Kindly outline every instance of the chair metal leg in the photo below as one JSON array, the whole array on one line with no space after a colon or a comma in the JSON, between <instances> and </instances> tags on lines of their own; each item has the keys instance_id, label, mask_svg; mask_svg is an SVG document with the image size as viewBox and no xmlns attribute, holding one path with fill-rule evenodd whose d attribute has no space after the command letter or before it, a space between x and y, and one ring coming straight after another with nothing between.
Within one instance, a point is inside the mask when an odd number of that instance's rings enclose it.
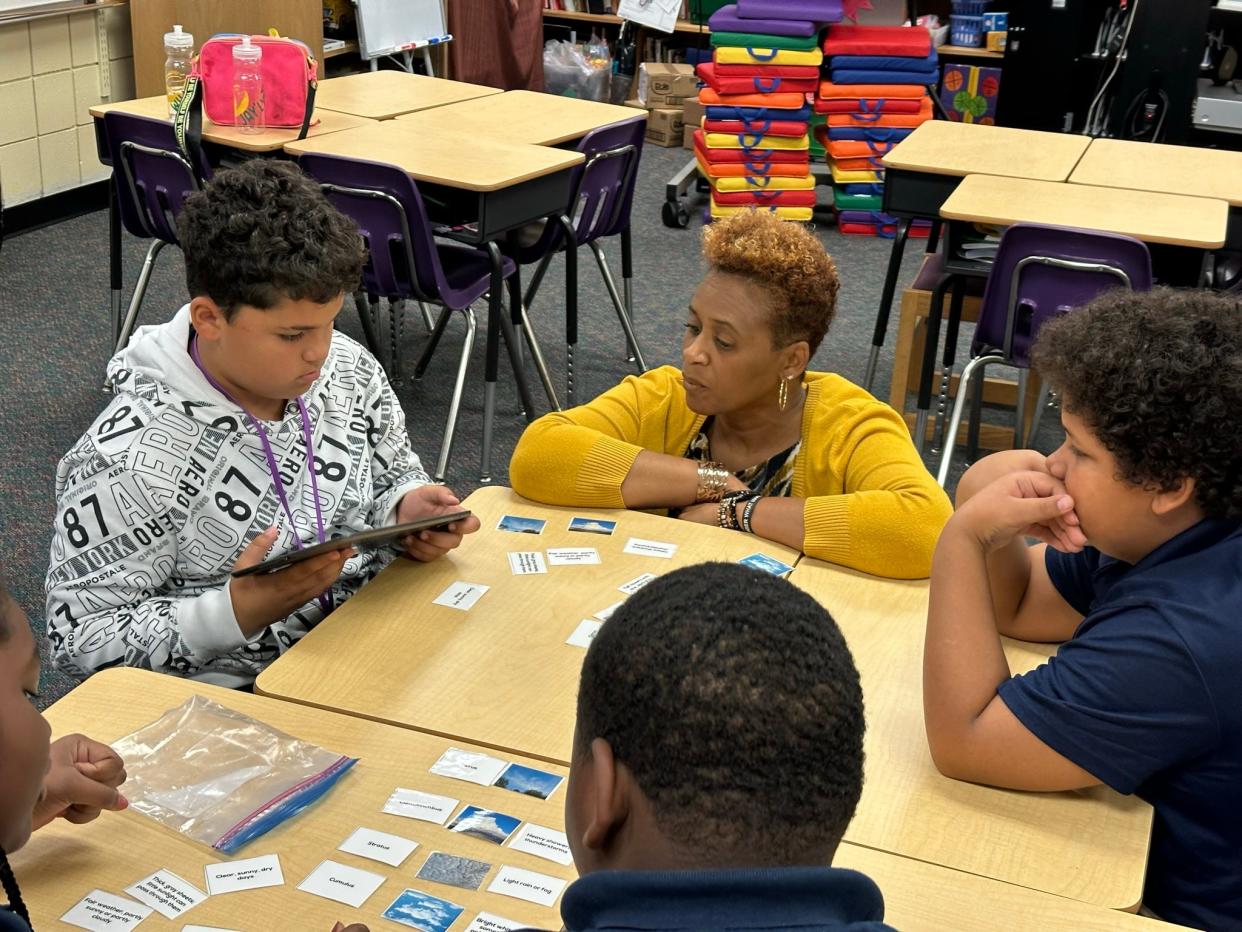
<instances>
[{"instance_id":1,"label":"chair metal leg","mask_svg":"<svg viewBox=\"0 0 1242 932\"><path fill-rule=\"evenodd\" d=\"M1027 392L1029 380L1029 370L1025 368L1018 368L1017 401L1015 414L1013 448L1020 449L1024 447L1025 434L1023 430L1023 418L1025 410Z\"/></svg>"},{"instance_id":2,"label":"chair metal leg","mask_svg":"<svg viewBox=\"0 0 1242 932\"><path fill-rule=\"evenodd\" d=\"M507 315L501 318L501 328L506 348L508 353L522 408L522 412L528 423L535 419L533 397L526 382L524 367L519 353L520 345L517 329Z\"/></svg>"},{"instance_id":3,"label":"chair metal leg","mask_svg":"<svg viewBox=\"0 0 1242 932\"><path fill-rule=\"evenodd\" d=\"M873 333L872 346L864 374L863 387L868 391L872 390L880 350L883 346L905 246L908 238L910 223L909 219L899 218L893 243Z\"/></svg>"},{"instance_id":4,"label":"chair metal leg","mask_svg":"<svg viewBox=\"0 0 1242 932\"><path fill-rule=\"evenodd\" d=\"M522 295L519 266L508 279L508 294L511 305L519 309L519 327L529 347L531 358L544 389L552 410L561 410L545 360L536 338L528 315L522 303Z\"/></svg>"},{"instance_id":5,"label":"chair metal leg","mask_svg":"<svg viewBox=\"0 0 1242 932\"><path fill-rule=\"evenodd\" d=\"M968 396L968 388L973 377L980 368L990 363L1004 361L1002 356L981 356L974 359L964 367L959 383L944 447L937 476L937 482L943 489L947 482L957 435Z\"/></svg>"},{"instance_id":6,"label":"chair metal leg","mask_svg":"<svg viewBox=\"0 0 1242 932\"><path fill-rule=\"evenodd\" d=\"M624 303L618 291L600 244L596 241L592 241L589 245L595 257L605 283L606 288L612 301L633 356L637 369L640 374L647 370L633 327Z\"/></svg>"},{"instance_id":7,"label":"chair metal leg","mask_svg":"<svg viewBox=\"0 0 1242 932\"><path fill-rule=\"evenodd\" d=\"M390 357L391 367L389 376L391 384L395 387L400 386L403 382L402 354L400 350L401 336L405 302L403 299L393 300L388 301L389 319Z\"/></svg>"},{"instance_id":8,"label":"chair metal leg","mask_svg":"<svg viewBox=\"0 0 1242 932\"><path fill-rule=\"evenodd\" d=\"M537 264L524 296L523 307L529 311L548 268L553 257L553 252L549 250Z\"/></svg>"},{"instance_id":9,"label":"chair metal leg","mask_svg":"<svg viewBox=\"0 0 1242 932\"><path fill-rule=\"evenodd\" d=\"M426 303L422 301L417 301L424 324L429 333L434 329L435 321L430 309Z\"/></svg>"},{"instance_id":10,"label":"chair metal leg","mask_svg":"<svg viewBox=\"0 0 1242 932\"><path fill-rule=\"evenodd\" d=\"M121 324L121 305L123 282L121 248L121 224L115 172L108 185L109 201L109 245L111 338L114 344L119 339Z\"/></svg>"},{"instance_id":11,"label":"chair metal leg","mask_svg":"<svg viewBox=\"0 0 1242 932\"><path fill-rule=\"evenodd\" d=\"M954 277L951 294L950 311L946 327L941 382L936 412L936 430L933 441L933 452L937 451L944 442L946 417L948 413L948 398L954 370L958 335L962 310L965 294L965 280L960 277Z\"/></svg>"},{"instance_id":12,"label":"chair metal leg","mask_svg":"<svg viewBox=\"0 0 1242 932\"><path fill-rule=\"evenodd\" d=\"M622 261L622 278L625 310L632 328L634 319L632 290L633 268L631 227L627 224L620 234ZM636 343L630 343L628 349L629 354L627 358L628 362L637 362L638 352Z\"/></svg>"},{"instance_id":13,"label":"chair metal leg","mask_svg":"<svg viewBox=\"0 0 1242 932\"><path fill-rule=\"evenodd\" d=\"M466 322L466 333L459 361L457 374L448 410L444 433L434 476L438 482L443 482L446 476L454 435L458 420L461 401L477 330L477 321L472 307L467 307L461 310ZM436 326L442 333L443 323L453 312L446 307L442 312L441 321L436 322ZM421 371L416 376L421 376Z\"/></svg>"},{"instance_id":14,"label":"chair metal leg","mask_svg":"<svg viewBox=\"0 0 1242 932\"><path fill-rule=\"evenodd\" d=\"M486 245L489 254L491 269L488 298L487 334L485 352L485 375L483 421L480 473L480 483L486 484L491 482L491 460L495 407L495 397L499 365L499 344L503 315L502 291L504 286L502 258L499 246L490 240Z\"/></svg>"},{"instance_id":15,"label":"chair metal leg","mask_svg":"<svg viewBox=\"0 0 1242 932\"><path fill-rule=\"evenodd\" d=\"M166 244L163 240L154 239L149 247L126 314L117 334L112 356L120 352L128 343L142 302L146 291L156 258ZM112 383L110 378L105 378L102 389L106 392L112 392Z\"/></svg>"},{"instance_id":16,"label":"chair metal leg","mask_svg":"<svg viewBox=\"0 0 1242 932\"><path fill-rule=\"evenodd\" d=\"M423 377L433 355L444 333L453 311L445 306L441 311L427 342L415 366L414 377L417 381ZM473 319L473 311L469 307L462 309L463 313L469 311L469 316Z\"/></svg>"},{"instance_id":17,"label":"chair metal leg","mask_svg":"<svg viewBox=\"0 0 1242 932\"><path fill-rule=\"evenodd\" d=\"M1045 381L1040 388L1027 437L1026 448L1035 448L1035 440L1043 414L1049 403L1049 384Z\"/></svg>"},{"instance_id":18,"label":"chair metal leg","mask_svg":"<svg viewBox=\"0 0 1242 932\"><path fill-rule=\"evenodd\" d=\"M986 385L986 370L987 360L979 366L970 393L970 419L967 434L967 458L971 464L979 458L980 441L984 396Z\"/></svg>"}]
</instances>

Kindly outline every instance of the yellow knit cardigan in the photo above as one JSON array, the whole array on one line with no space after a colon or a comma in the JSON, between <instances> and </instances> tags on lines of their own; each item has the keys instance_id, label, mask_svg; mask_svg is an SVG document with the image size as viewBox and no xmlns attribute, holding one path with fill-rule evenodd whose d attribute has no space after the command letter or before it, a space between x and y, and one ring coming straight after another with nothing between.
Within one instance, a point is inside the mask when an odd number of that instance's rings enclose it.
<instances>
[{"instance_id":1,"label":"yellow knit cardigan","mask_svg":"<svg viewBox=\"0 0 1242 932\"><path fill-rule=\"evenodd\" d=\"M934 545L953 508L922 463L900 416L891 408L837 374L807 372L801 443L794 465L792 495L804 499L804 554L877 575L896 578L922 578L929 574ZM562 412L549 413L526 427L510 462L510 480L515 491L528 498L549 504L604 508L625 508L620 487L639 452L644 449L681 457L706 418L687 407L680 370L667 366L627 379L587 404Z\"/></svg>"}]
</instances>

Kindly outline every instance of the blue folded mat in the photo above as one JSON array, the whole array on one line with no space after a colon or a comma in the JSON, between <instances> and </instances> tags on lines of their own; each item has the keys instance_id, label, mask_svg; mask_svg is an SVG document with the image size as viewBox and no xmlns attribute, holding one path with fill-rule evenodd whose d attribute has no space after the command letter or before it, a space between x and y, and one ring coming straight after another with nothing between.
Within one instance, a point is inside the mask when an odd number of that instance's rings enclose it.
<instances>
[{"instance_id":1,"label":"blue folded mat","mask_svg":"<svg viewBox=\"0 0 1242 932\"><path fill-rule=\"evenodd\" d=\"M707 120L743 120L747 121L770 120L809 121L813 112L808 105L798 109L786 109L761 107L708 106L705 108Z\"/></svg>"},{"instance_id":2,"label":"blue folded mat","mask_svg":"<svg viewBox=\"0 0 1242 932\"><path fill-rule=\"evenodd\" d=\"M909 135L914 130L910 128L888 127L848 127L828 126L827 131L829 140L843 140L881 142L897 142Z\"/></svg>"},{"instance_id":3,"label":"blue folded mat","mask_svg":"<svg viewBox=\"0 0 1242 932\"><path fill-rule=\"evenodd\" d=\"M938 81L938 73L936 69L918 72L851 69L839 69L834 66L831 71L831 82L836 85L863 84L877 85L882 84L910 84L935 85Z\"/></svg>"},{"instance_id":4,"label":"blue folded mat","mask_svg":"<svg viewBox=\"0 0 1242 932\"><path fill-rule=\"evenodd\" d=\"M857 70L903 71L926 71L938 67L938 56L934 48L928 56L918 58L914 57L859 55L834 55L829 60L830 67Z\"/></svg>"}]
</instances>

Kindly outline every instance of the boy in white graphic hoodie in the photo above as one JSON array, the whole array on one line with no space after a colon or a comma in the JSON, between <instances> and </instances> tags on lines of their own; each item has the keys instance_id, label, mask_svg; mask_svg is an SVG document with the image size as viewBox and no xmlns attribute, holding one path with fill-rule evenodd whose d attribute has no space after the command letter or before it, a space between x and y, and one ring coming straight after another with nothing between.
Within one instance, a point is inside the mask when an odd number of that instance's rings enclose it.
<instances>
[{"instance_id":1,"label":"boy in white graphic hoodie","mask_svg":"<svg viewBox=\"0 0 1242 932\"><path fill-rule=\"evenodd\" d=\"M46 585L48 632L56 667L80 675L121 664L179 674L227 686L243 686L388 563L393 552L336 550L274 574L230 578L230 571L316 540L457 510L459 501L446 487L433 485L409 445L402 409L374 356L333 327L346 293L356 287L364 258L363 243L352 221L330 206L315 183L290 164L259 159L219 173L204 191L188 199L178 221L191 299L168 323L142 328L108 366L116 396L58 465L57 511ZM472 518L403 541L408 557L431 561L456 546L480 525Z\"/></svg>"}]
</instances>

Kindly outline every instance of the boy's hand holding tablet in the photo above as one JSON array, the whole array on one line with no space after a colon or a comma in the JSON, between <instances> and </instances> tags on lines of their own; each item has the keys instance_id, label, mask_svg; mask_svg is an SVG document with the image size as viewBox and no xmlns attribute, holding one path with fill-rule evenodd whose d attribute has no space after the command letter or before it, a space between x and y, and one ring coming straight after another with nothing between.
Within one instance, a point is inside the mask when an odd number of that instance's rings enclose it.
<instances>
[{"instance_id":1,"label":"boy's hand holding tablet","mask_svg":"<svg viewBox=\"0 0 1242 932\"><path fill-rule=\"evenodd\" d=\"M409 558L423 562L433 561L461 544L463 535L479 531L480 523L477 517L471 516L442 528L425 530L405 538L401 542L404 552ZM439 515L460 511L460 501L449 488L441 485L424 485L410 491L403 496L397 508L397 523L401 524Z\"/></svg>"},{"instance_id":2,"label":"boy's hand holding tablet","mask_svg":"<svg viewBox=\"0 0 1242 932\"><path fill-rule=\"evenodd\" d=\"M238 626L244 635L251 637L258 634L271 623L287 616L293 611L327 591L338 578L347 559L354 554L354 550L347 546L343 549L325 552L293 564L279 572L234 576L229 582L229 592ZM270 528L253 540L240 556L234 566L234 573L263 562L278 537L277 528Z\"/></svg>"}]
</instances>

